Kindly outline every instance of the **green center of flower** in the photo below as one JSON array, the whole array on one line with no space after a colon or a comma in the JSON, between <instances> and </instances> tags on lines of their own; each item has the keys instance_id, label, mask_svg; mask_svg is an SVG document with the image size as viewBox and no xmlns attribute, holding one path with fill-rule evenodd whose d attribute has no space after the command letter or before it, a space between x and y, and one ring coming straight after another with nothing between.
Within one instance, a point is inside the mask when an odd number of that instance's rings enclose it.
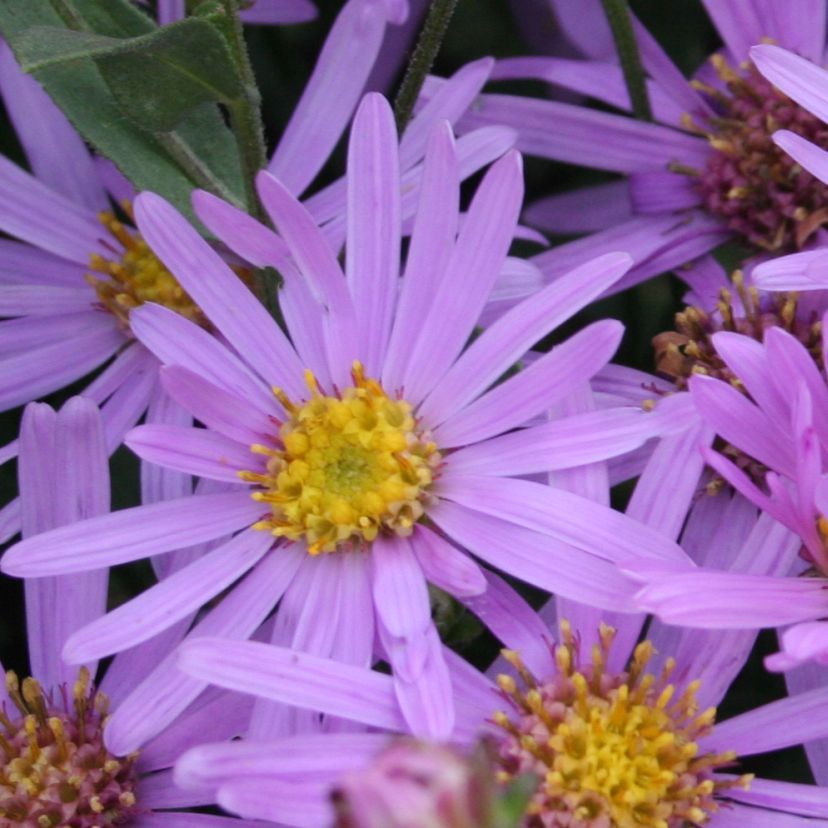
<instances>
[{"instance_id":1,"label":"green center of flower","mask_svg":"<svg viewBox=\"0 0 828 828\"><path fill-rule=\"evenodd\" d=\"M579 664L579 647L567 624L563 624L563 643L555 650L556 676L541 682L526 669L516 652L504 652L521 677L522 688L511 675L499 675L498 683L513 710L494 714L494 721L506 734L500 749L503 782L528 771L542 780L528 808L528 824L556 828L603 825L615 828L678 828L705 823L718 808L715 792L735 785L748 786L748 775L730 783L713 779L713 770L735 761L735 753L701 753L698 740L711 732L715 718L715 707L699 713L696 697L699 682L690 683L680 696L669 680L676 664L669 659L659 676L645 672L655 650L648 641L637 646L629 670L617 676L607 673L607 660L615 631L605 626L588 665Z\"/></svg>"},{"instance_id":2,"label":"green center of flower","mask_svg":"<svg viewBox=\"0 0 828 828\"><path fill-rule=\"evenodd\" d=\"M408 536L421 516L429 498L428 491L442 457L428 435L419 431L409 402L389 397L377 381L364 376L360 363L353 363L353 385L334 397L322 394L312 372L305 372L311 398L305 403L294 403L277 388L275 392L289 416L278 432L282 447L273 449L257 445L251 449L268 457L265 473L242 472L242 478L259 485L252 497L270 506L271 514L253 527L293 540L305 540L310 554L329 552L357 543L371 543L382 530Z\"/></svg>"},{"instance_id":3,"label":"green center of flower","mask_svg":"<svg viewBox=\"0 0 828 828\"><path fill-rule=\"evenodd\" d=\"M9 694L17 710L17 716L6 710L0 712L0 823L5 826L19 826L27 828L103 828L122 824L136 813L135 789L137 780L134 764L137 757L115 758L103 745L103 732L108 706L107 697L93 690L87 668L82 668L69 698L65 687L61 688L62 704L55 704L50 696L45 695L37 681L28 677L20 684L15 673L8 673L6 679Z\"/></svg>"}]
</instances>

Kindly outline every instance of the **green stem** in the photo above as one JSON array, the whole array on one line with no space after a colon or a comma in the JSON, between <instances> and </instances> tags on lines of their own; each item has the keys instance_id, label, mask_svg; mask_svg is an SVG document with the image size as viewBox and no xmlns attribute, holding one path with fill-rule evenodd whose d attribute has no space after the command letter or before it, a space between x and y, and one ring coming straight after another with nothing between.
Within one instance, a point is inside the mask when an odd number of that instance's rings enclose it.
<instances>
[{"instance_id":1,"label":"green stem","mask_svg":"<svg viewBox=\"0 0 828 828\"><path fill-rule=\"evenodd\" d=\"M401 85L395 100L395 115L398 133L402 135L410 119L423 84L432 67L446 33L449 24L456 7L458 0L431 0L429 10L410 61L408 65Z\"/></svg>"},{"instance_id":2,"label":"green stem","mask_svg":"<svg viewBox=\"0 0 828 828\"><path fill-rule=\"evenodd\" d=\"M266 166L267 161L263 127L260 111L261 100L244 38L243 29L239 15L239 0L221 0L225 13L222 23L224 33L240 74L244 90L241 98L229 106L231 122L238 149L249 209L255 215L261 218L262 212L255 192L255 178L257 173Z\"/></svg>"},{"instance_id":3,"label":"green stem","mask_svg":"<svg viewBox=\"0 0 828 828\"><path fill-rule=\"evenodd\" d=\"M238 149L249 212L259 219L266 220L266 216L260 205L255 188L255 179L258 172L266 166L267 160L260 106L261 100L246 45L239 13L239 0L221 0L225 13L222 22L222 28L240 74L244 89L243 96L229 106L230 121ZM273 318L284 328L284 321L279 307L278 296L281 280L279 275L272 267L257 270L256 287L259 297Z\"/></svg>"},{"instance_id":4,"label":"green stem","mask_svg":"<svg viewBox=\"0 0 828 828\"><path fill-rule=\"evenodd\" d=\"M626 0L602 0L604 11L612 33L628 92L634 117L643 121L653 121L646 83L645 76Z\"/></svg>"}]
</instances>

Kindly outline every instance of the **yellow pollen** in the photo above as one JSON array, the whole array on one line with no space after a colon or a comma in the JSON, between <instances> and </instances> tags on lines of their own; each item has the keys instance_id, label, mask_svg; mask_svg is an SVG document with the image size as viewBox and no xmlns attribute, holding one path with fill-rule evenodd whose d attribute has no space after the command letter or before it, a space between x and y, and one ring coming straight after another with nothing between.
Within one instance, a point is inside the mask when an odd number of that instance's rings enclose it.
<instances>
[{"instance_id":1,"label":"yellow pollen","mask_svg":"<svg viewBox=\"0 0 828 828\"><path fill-rule=\"evenodd\" d=\"M107 246L112 248L114 258L108 258L96 253L90 256L90 271L85 278L95 290L101 305L118 319L124 329L128 329L130 311L146 302L158 303L184 316L202 327L209 328L208 321L200 309L136 231L126 226L110 211L102 211L98 216L109 237L106 241ZM251 275L245 268L233 267L243 281L249 282ZM134 220L130 201L124 201L121 206L130 220Z\"/></svg>"},{"instance_id":2,"label":"yellow pollen","mask_svg":"<svg viewBox=\"0 0 828 828\"><path fill-rule=\"evenodd\" d=\"M712 772L736 759L735 753L700 753L698 740L712 731L715 708L698 714L698 682L692 682L679 694L669 680L676 663L669 659L658 676L645 671L655 652L649 641L637 646L627 673L607 674L607 659L615 631L602 627L599 644L592 648L588 659L581 661L578 642L568 625L562 625L562 643L555 649L556 676L544 682L532 676L515 652L506 656L519 675L530 674L531 682L520 688L512 676L498 676L498 686L513 708L510 715L499 710L491 720L505 732L500 749L500 761L505 780L526 772L536 774L541 781L527 812L538 816L546 828L577 828L591 824L623 828L679 828L706 823L718 807L716 794L732 786L748 787L749 775L728 782L715 779Z\"/></svg>"},{"instance_id":3,"label":"yellow pollen","mask_svg":"<svg viewBox=\"0 0 828 828\"><path fill-rule=\"evenodd\" d=\"M304 540L311 555L336 551L344 545L372 542L383 531L409 536L429 500L428 490L442 458L427 433L419 432L410 403L390 398L376 380L365 377L362 366L355 361L352 375L354 384L336 396L325 395L310 370L304 376L311 398L303 403L292 402L279 388L273 392L289 416L279 430L281 449L252 445L251 452L267 457L265 472L241 471L240 478L259 486L251 497L270 506L271 514L253 527L293 541Z\"/></svg>"},{"instance_id":4,"label":"yellow pollen","mask_svg":"<svg viewBox=\"0 0 828 828\"><path fill-rule=\"evenodd\" d=\"M106 704L101 694L95 695L88 668L81 668L78 679L72 688L57 688L50 694L45 693L37 681L28 677L21 683L13 672L5 676L12 705L0 709L0 825L10 828L29 826L92 828L122 824L130 820L135 811L137 775L134 767L137 755L117 759L108 753L103 743Z\"/></svg>"}]
</instances>

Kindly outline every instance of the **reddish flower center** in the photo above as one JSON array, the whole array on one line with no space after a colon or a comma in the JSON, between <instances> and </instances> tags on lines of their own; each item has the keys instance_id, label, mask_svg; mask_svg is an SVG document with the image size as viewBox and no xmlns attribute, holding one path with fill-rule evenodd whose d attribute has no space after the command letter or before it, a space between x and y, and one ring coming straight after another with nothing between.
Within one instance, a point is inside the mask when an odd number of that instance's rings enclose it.
<instances>
[{"instance_id":1,"label":"reddish flower center","mask_svg":"<svg viewBox=\"0 0 828 828\"><path fill-rule=\"evenodd\" d=\"M136 757L116 758L104 747L103 732L109 701L91 685L88 670L83 667L70 695L64 685L60 690L61 702L56 704L51 695L45 695L37 681L28 677L20 684L14 672L7 674L7 688L17 711L0 711L0 749L2 756L0 767L0 822L3 826L27 828L105 828L124 824L137 812L135 792L137 777L134 767Z\"/></svg>"},{"instance_id":2,"label":"reddish flower center","mask_svg":"<svg viewBox=\"0 0 828 828\"><path fill-rule=\"evenodd\" d=\"M694 84L711 96L719 114L702 123L687 121L687 125L705 135L713 148L705 169L698 174L698 187L707 210L723 219L728 227L756 246L771 251L792 251L801 248L814 231L828 220L828 188L775 145L771 136L776 130L787 129L824 148L828 148L828 128L817 118L798 106L763 78L752 64L745 66L741 72L730 67L721 56L714 56L713 63L727 91L699 83Z\"/></svg>"},{"instance_id":3,"label":"reddish flower center","mask_svg":"<svg viewBox=\"0 0 828 828\"><path fill-rule=\"evenodd\" d=\"M709 311L697 306L689 306L675 316L675 330L661 333L652 339L657 373L673 382L678 390L686 390L689 378L695 374L707 375L727 382L746 396L750 397L740 378L728 367L716 350L712 336L721 331L735 332L763 342L766 329L777 326L796 337L810 353L821 370L822 360L821 326L817 314L802 313L797 295L792 293L772 293L760 295L755 287L746 288L741 270L732 275L733 290L722 289L716 307ZM729 443L719 440L715 447L727 456L759 485L764 486L767 467ZM710 490L715 492L722 484L717 477Z\"/></svg>"}]
</instances>

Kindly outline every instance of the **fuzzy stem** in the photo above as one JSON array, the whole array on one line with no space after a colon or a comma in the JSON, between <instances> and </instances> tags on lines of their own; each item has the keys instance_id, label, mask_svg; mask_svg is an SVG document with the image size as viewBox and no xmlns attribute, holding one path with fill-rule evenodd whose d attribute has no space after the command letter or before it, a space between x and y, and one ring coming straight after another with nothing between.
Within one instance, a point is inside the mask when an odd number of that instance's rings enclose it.
<instances>
[{"instance_id":1,"label":"fuzzy stem","mask_svg":"<svg viewBox=\"0 0 828 828\"><path fill-rule=\"evenodd\" d=\"M432 66L445 36L449 24L456 7L458 0L432 0L430 7L395 101L395 116L398 133L402 135L410 119L423 84Z\"/></svg>"},{"instance_id":2,"label":"fuzzy stem","mask_svg":"<svg viewBox=\"0 0 828 828\"><path fill-rule=\"evenodd\" d=\"M653 121L646 83L645 76L626 0L602 0L604 11L612 33L629 96L634 117L640 121Z\"/></svg>"}]
</instances>

